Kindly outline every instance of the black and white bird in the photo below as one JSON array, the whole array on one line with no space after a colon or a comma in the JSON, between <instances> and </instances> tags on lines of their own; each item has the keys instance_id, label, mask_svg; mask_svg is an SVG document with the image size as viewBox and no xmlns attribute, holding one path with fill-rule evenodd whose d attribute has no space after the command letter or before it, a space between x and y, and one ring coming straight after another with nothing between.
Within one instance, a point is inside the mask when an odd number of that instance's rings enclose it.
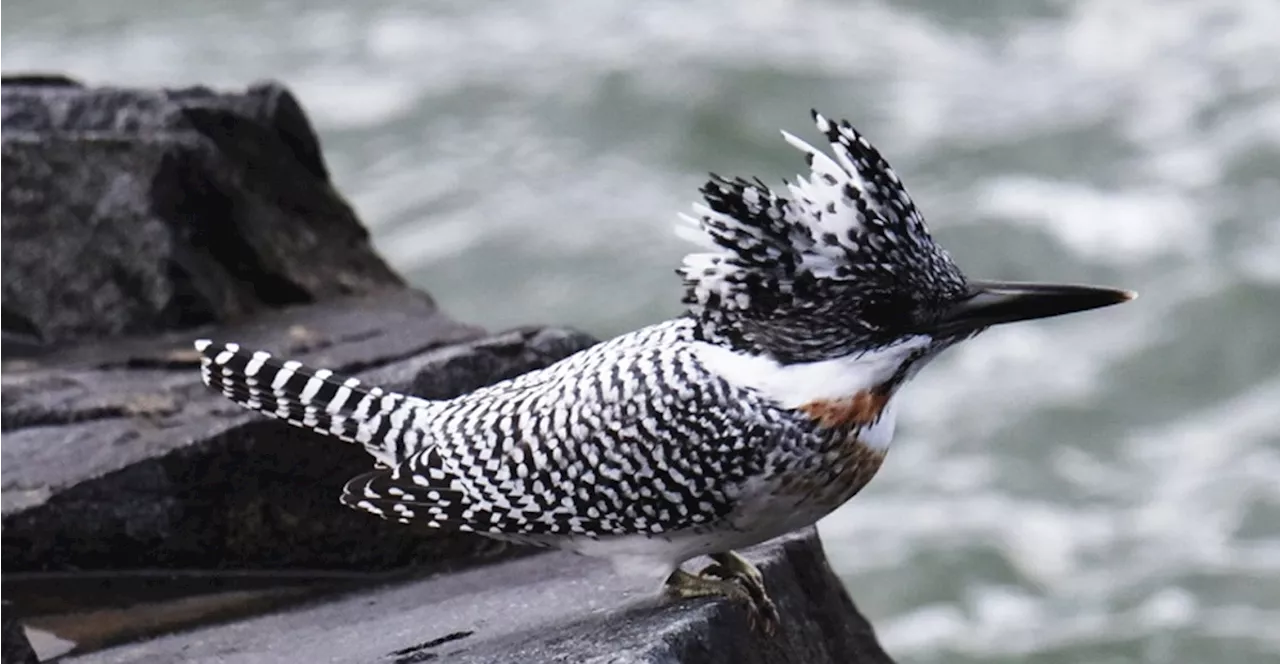
<instances>
[{"instance_id":1,"label":"black and white bird","mask_svg":"<svg viewBox=\"0 0 1280 664\"><path fill-rule=\"evenodd\" d=\"M875 148L847 122L834 123L815 112L812 117L831 150L830 155L785 132L786 141L803 152L812 172L776 193L758 181L712 176L682 230L706 248L683 261L687 314L611 339L545 368L445 401L399 394L231 343L197 340L204 382L242 406L363 447L377 461L376 468L347 482L341 502L381 517L609 558L621 568L664 579L667 593L676 597L725 596L745 601L767 629L778 619L758 571L733 551L813 524L856 494L880 468L894 434L898 389L939 352L996 324L1052 316L1115 304L1135 297L1129 291L1082 286L984 282L967 279L932 237L905 187ZM682 570L680 564L706 554L714 562L696 574Z\"/></svg>"}]
</instances>

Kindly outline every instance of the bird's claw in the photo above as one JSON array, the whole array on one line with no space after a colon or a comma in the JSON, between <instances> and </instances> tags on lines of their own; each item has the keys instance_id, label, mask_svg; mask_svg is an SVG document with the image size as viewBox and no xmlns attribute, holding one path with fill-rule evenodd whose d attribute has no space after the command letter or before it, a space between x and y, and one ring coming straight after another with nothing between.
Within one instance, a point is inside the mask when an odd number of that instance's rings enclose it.
<instances>
[{"instance_id":1,"label":"bird's claw","mask_svg":"<svg viewBox=\"0 0 1280 664\"><path fill-rule=\"evenodd\" d=\"M766 591L763 576L755 567L736 554L731 552L713 556L714 561L699 572L699 576L732 582L746 591L750 608L749 619L752 627L767 636L773 636L781 620L776 606Z\"/></svg>"}]
</instances>

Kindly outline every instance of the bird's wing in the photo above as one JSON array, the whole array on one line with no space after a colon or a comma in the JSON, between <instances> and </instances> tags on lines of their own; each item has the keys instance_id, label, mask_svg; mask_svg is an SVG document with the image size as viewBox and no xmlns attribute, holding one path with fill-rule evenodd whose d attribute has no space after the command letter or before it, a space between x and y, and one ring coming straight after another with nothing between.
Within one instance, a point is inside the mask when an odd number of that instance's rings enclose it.
<instances>
[{"instance_id":1,"label":"bird's wing","mask_svg":"<svg viewBox=\"0 0 1280 664\"><path fill-rule=\"evenodd\" d=\"M387 518L450 529L529 536L654 534L711 524L730 513L745 479L762 464L762 442L775 443L792 424L757 396L710 373L694 356L691 320L679 319L618 337L547 367L447 401L430 401L361 384L359 380L227 344L198 340L204 381L235 402L298 426L362 445L383 467L349 481L341 501Z\"/></svg>"},{"instance_id":2,"label":"bird's wing","mask_svg":"<svg viewBox=\"0 0 1280 664\"><path fill-rule=\"evenodd\" d=\"M714 379L697 363L687 344L661 328L635 333L587 351L545 370L455 399L433 413L428 438L434 442L390 468L359 476L348 483L342 502L392 519L425 523L436 527L511 535L601 536L644 533L655 534L713 523L732 510L736 490L760 462L760 443L771 426L768 410L726 382Z\"/></svg>"}]
</instances>

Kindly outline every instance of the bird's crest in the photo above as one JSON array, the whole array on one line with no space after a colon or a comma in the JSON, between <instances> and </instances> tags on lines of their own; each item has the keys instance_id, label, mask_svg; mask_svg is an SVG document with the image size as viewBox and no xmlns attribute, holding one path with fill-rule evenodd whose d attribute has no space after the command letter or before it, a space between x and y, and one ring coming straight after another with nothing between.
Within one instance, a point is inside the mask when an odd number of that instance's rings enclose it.
<instances>
[{"instance_id":1,"label":"bird's crest","mask_svg":"<svg viewBox=\"0 0 1280 664\"><path fill-rule=\"evenodd\" d=\"M786 185L788 196L778 195L761 182L715 176L700 190L706 202L694 204L696 216L684 215L679 234L705 247L707 251L688 254L679 272L686 282L686 302L693 316L703 319L715 335L718 319L744 314L812 309L823 303L804 301L822 294L824 284L873 304L898 295L951 293L964 286L963 278L949 256L932 239L920 213L896 174L876 149L846 121L834 123L815 111L812 118L831 146L833 158L787 132L782 132L787 142L804 152L812 173Z\"/></svg>"}]
</instances>

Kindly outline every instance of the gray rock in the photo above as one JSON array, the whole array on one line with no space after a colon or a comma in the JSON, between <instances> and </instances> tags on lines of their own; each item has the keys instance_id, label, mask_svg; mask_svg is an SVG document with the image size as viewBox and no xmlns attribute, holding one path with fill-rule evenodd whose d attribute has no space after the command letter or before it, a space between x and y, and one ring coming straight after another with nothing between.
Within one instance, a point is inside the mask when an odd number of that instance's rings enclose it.
<instances>
[{"instance_id":1,"label":"gray rock","mask_svg":"<svg viewBox=\"0 0 1280 664\"><path fill-rule=\"evenodd\" d=\"M0 120L6 130L47 134L51 133L133 135L191 131L207 133L216 141L222 133L206 131L208 123L201 121L200 111L221 112L268 127L300 163L317 178L328 181L329 175L320 151L318 138L297 101L287 89L273 81L251 85L245 93L219 92L200 86L181 89L159 90L101 87L88 89L71 79L59 76L7 76L2 79L3 101L0 105Z\"/></svg>"},{"instance_id":2,"label":"gray rock","mask_svg":"<svg viewBox=\"0 0 1280 664\"><path fill-rule=\"evenodd\" d=\"M205 89L146 91L82 87L62 80L9 78L0 86L3 96L3 317L5 357L44 344L127 334L137 335L203 324L232 321L273 308L402 285L400 279L371 248L367 232L329 181L315 134L292 95L278 85L259 85L242 94L217 94Z\"/></svg>"},{"instance_id":3,"label":"gray rock","mask_svg":"<svg viewBox=\"0 0 1280 664\"><path fill-rule=\"evenodd\" d=\"M662 602L653 583L618 576L607 564L562 553L544 554L387 588L353 593L331 601L115 648L64 661L87 664L117 664L164 661L211 663L333 662L407 664L426 661L465 664L496 662L773 664L782 662L879 664L891 661L877 644L870 624L859 614L826 561L816 534L811 530L756 547L747 554L762 570L783 618L780 633L769 639L749 630L742 607L720 600Z\"/></svg>"}]
</instances>

